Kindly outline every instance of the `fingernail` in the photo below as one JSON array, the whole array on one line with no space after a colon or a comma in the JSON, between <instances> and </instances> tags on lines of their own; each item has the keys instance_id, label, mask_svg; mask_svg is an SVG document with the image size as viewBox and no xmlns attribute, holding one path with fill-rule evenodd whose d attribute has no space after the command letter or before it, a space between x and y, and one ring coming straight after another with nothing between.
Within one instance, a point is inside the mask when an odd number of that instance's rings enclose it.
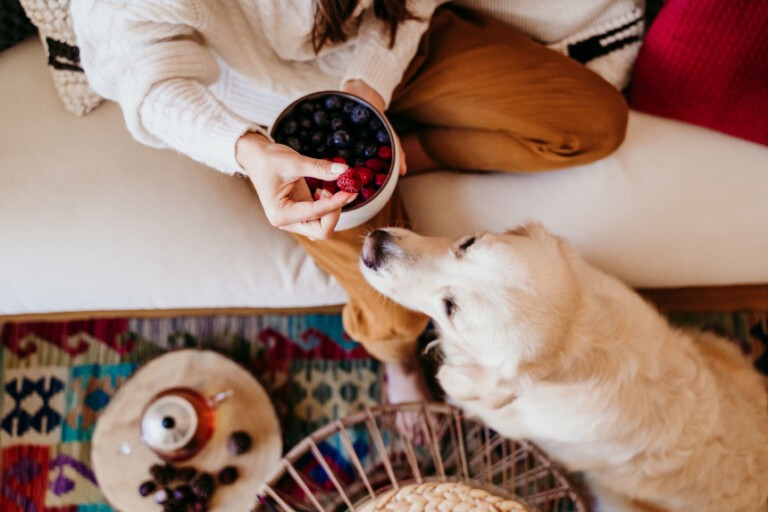
<instances>
[{"instance_id":1,"label":"fingernail","mask_svg":"<svg viewBox=\"0 0 768 512\"><path fill-rule=\"evenodd\" d=\"M357 195L357 193L355 193L346 200L345 205L350 203L356 199Z\"/></svg>"},{"instance_id":2,"label":"fingernail","mask_svg":"<svg viewBox=\"0 0 768 512\"><path fill-rule=\"evenodd\" d=\"M330 170L332 174L334 174L338 175L342 174L347 170L348 166L344 164L340 163L334 163L330 166Z\"/></svg>"}]
</instances>

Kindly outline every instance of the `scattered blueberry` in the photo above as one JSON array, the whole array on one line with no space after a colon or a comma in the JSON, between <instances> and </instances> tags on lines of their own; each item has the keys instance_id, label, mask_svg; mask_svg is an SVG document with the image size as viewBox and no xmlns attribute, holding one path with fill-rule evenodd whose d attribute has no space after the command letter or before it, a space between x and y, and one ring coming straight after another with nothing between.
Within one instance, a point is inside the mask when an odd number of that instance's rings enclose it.
<instances>
[{"instance_id":1,"label":"scattered blueberry","mask_svg":"<svg viewBox=\"0 0 768 512\"><path fill-rule=\"evenodd\" d=\"M368 122L370 118L370 112L368 108L361 105L357 105L351 110L350 115L350 119L353 123L358 124L363 124Z\"/></svg>"},{"instance_id":2,"label":"scattered blueberry","mask_svg":"<svg viewBox=\"0 0 768 512\"><path fill-rule=\"evenodd\" d=\"M170 497L170 493L168 489L161 489L156 492L154 496L156 503L161 504L161 505L169 501Z\"/></svg>"},{"instance_id":3,"label":"scattered blueberry","mask_svg":"<svg viewBox=\"0 0 768 512\"><path fill-rule=\"evenodd\" d=\"M342 111L347 114L351 113L352 109L355 107L355 103L348 101L343 104Z\"/></svg>"},{"instance_id":4,"label":"scattered blueberry","mask_svg":"<svg viewBox=\"0 0 768 512\"><path fill-rule=\"evenodd\" d=\"M145 481L140 485L139 490L139 494L143 497L147 496L156 490L156 484L152 481Z\"/></svg>"},{"instance_id":5,"label":"scattered blueberry","mask_svg":"<svg viewBox=\"0 0 768 512\"><path fill-rule=\"evenodd\" d=\"M177 501L183 502L187 502L192 498L193 494L190 486L186 485L182 485L173 490L173 499Z\"/></svg>"},{"instance_id":6,"label":"scattered blueberry","mask_svg":"<svg viewBox=\"0 0 768 512\"><path fill-rule=\"evenodd\" d=\"M376 134L376 138L379 143L388 145L391 141L389 134L386 129L381 129L383 130L379 130Z\"/></svg>"},{"instance_id":7,"label":"scattered blueberry","mask_svg":"<svg viewBox=\"0 0 768 512\"><path fill-rule=\"evenodd\" d=\"M196 469L192 467L181 467L177 468L176 477L183 482L188 482L192 480L197 473Z\"/></svg>"},{"instance_id":8,"label":"scattered blueberry","mask_svg":"<svg viewBox=\"0 0 768 512\"><path fill-rule=\"evenodd\" d=\"M325 98L324 105L327 110L337 110L341 108L342 104L341 100L338 96L332 95Z\"/></svg>"},{"instance_id":9,"label":"scattered blueberry","mask_svg":"<svg viewBox=\"0 0 768 512\"><path fill-rule=\"evenodd\" d=\"M347 147L350 143L350 137L348 133L344 130L340 130L333 133L331 137L331 144L335 147L339 148L343 148Z\"/></svg>"},{"instance_id":10,"label":"scattered blueberry","mask_svg":"<svg viewBox=\"0 0 768 512\"><path fill-rule=\"evenodd\" d=\"M218 477L220 483L226 485L232 484L238 479L239 473L236 467L232 466L227 466L220 471Z\"/></svg>"}]
</instances>

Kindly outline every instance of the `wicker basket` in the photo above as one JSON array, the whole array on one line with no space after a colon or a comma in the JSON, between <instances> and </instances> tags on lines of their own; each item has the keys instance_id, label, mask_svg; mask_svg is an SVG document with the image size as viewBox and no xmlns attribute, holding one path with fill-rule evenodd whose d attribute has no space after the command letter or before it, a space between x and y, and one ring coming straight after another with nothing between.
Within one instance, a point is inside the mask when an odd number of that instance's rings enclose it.
<instances>
[{"instance_id":1,"label":"wicker basket","mask_svg":"<svg viewBox=\"0 0 768 512\"><path fill-rule=\"evenodd\" d=\"M354 511L387 493L414 484L429 482L459 482L483 489L495 497L518 500L527 510L544 512L589 511L587 503L562 470L534 445L526 441L504 439L479 422L464 417L460 409L444 404L413 403L372 408L337 421L318 430L297 444L283 459L280 465L260 489L254 511ZM404 435L396 419L399 411L415 414L417 434L413 437Z\"/></svg>"}]
</instances>

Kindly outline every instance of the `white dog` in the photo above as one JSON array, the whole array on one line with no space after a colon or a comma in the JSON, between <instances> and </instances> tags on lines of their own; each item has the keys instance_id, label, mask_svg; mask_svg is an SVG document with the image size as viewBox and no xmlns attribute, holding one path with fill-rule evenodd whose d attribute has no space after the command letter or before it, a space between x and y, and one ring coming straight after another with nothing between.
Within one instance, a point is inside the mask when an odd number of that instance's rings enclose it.
<instances>
[{"instance_id":1,"label":"white dog","mask_svg":"<svg viewBox=\"0 0 768 512\"><path fill-rule=\"evenodd\" d=\"M505 436L533 440L572 471L584 471L603 511L730 512L764 510L768 494L768 396L764 382L735 346L712 334L672 328L654 309L628 287L577 257L563 241L547 233L540 225L531 225L503 234L482 234L456 240L422 237L403 229L376 230L366 238L360 264L365 278L383 294L409 308L427 313L438 325L444 362L437 376L442 386L465 410Z\"/></svg>"}]
</instances>

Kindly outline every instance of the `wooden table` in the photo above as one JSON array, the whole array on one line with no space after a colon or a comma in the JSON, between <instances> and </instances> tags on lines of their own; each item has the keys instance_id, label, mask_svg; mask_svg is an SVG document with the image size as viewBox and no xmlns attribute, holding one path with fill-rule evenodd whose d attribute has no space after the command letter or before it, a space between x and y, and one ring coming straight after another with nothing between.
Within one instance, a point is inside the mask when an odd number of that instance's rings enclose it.
<instances>
[{"instance_id":1,"label":"wooden table","mask_svg":"<svg viewBox=\"0 0 768 512\"><path fill-rule=\"evenodd\" d=\"M162 510L155 502L152 494L147 497L140 496L138 489L141 483L151 479L148 470L151 465L161 461L147 446L139 441L142 410L152 397L162 390L179 386L192 387L207 396L231 388L233 395L216 407L216 427L211 439L199 453L178 466L192 466L215 476L224 466L235 465L241 473L236 483L226 486L218 485L210 504L210 511L248 511L254 504L256 490L280 460L282 448L280 427L269 397L253 376L230 359L211 351L181 350L162 355L143 366L124 384L112 399L96 425L92 442L92 460L97 481L107 500L117 510L127 512ZM238 430L249 432L253 440L253 446L249 452L239 456L232 455L227 448L229 434ZM133 447L130 454L120 454L120 446L127 442Z\"/></svg>"}]
</instances>

